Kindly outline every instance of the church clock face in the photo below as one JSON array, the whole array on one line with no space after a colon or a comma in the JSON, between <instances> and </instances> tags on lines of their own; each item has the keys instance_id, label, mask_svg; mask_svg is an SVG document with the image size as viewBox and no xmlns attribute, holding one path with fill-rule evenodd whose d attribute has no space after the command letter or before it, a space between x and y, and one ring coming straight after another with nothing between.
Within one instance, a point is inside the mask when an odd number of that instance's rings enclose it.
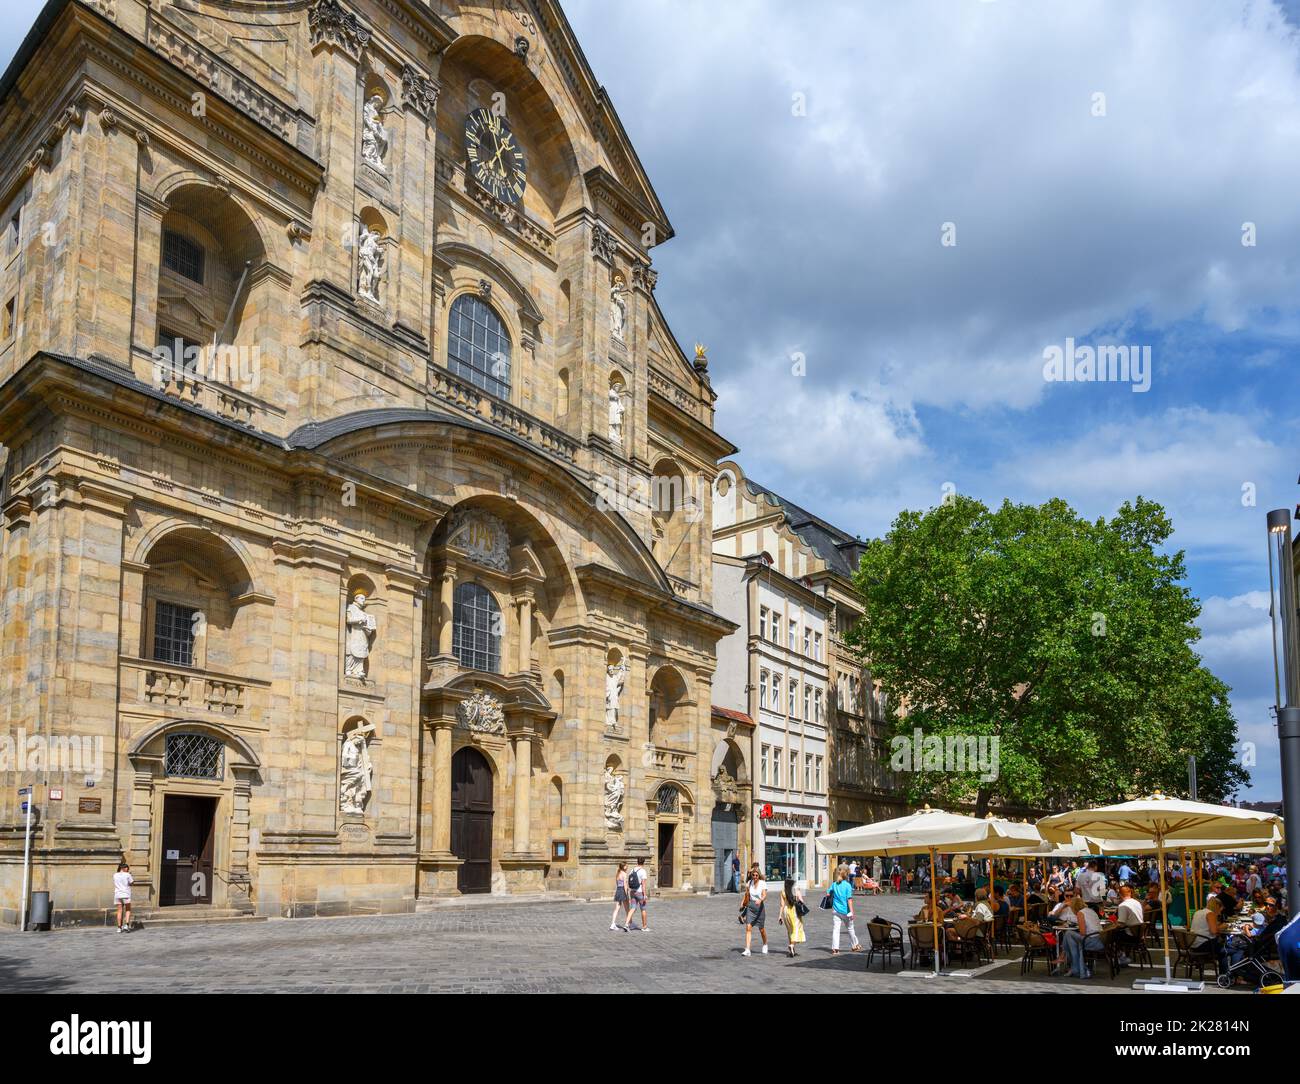
<instances>
[{"instance_id":1,"label":"church clock face","mask_svg":"<svg viewBox=\"0 0 1300 1084\"><path fill-rule=\"evenodd\" d=\"M469 113L465 125L465 138L469 171L477 183L495 197L508 203L517 204L522 200L526 185L526 163L523 151L505 119L485 107Z\"/></svg>"}]
</instances>

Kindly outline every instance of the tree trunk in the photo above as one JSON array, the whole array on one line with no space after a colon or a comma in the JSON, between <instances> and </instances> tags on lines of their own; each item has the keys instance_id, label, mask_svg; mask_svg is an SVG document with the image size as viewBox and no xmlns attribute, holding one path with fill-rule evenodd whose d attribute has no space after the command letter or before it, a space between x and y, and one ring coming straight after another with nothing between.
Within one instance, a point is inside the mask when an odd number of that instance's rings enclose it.
<instances>
[{"instance_id":1,"label":"tree trunk","mask_svg":"<svg viewBox=\"0 0 1300 1084\"><path fill-rule=\"evenodd\" d=\"M991 798L991 792L989 788L985 787L978 789L974 815L978 818L983 818L987 814L989 805Z\"/></svg>"}]
</instances>

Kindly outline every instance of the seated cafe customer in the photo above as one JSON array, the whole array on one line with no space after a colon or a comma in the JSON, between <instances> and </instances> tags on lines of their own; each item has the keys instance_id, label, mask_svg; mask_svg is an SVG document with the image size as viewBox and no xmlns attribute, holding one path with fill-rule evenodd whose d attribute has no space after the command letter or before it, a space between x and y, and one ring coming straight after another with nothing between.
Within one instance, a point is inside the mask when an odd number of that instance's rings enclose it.
<instances>
[{"instance_id":1,"label":"seated cafe customer","mask_svg":"<svg viewBox=\"0 0 1300 1084\"><path fill-rule=\"evenodd\" d=\"M1131 947L1137 945L1142 935L1141 931L1145 918L1143 907L1134 897L1132 887L1127 883L1121 883L1118 891L1120 899L1116 919L1123 929L1120 935L1122 944ZM1130 961L1126 955L1120 954L1119 963L1126 967Z\"/></svg>"},{"instance_id":2,"label":"seated cafe customer","mask_svg":"<svg viewBox=\"0 0 1300 1084\"><path fill-rule=\"evenodd\" d=\"M1212 941L1217 941L1221 933L1220 922L1221 904L1218 896L1211 896L1205 907L1195 912L1188 929L1192 939L1191 948L1199 948Z\"/></svg>"},{"instance_id":3,"label":"seated cafe customer","mask_svg":"<svg viewBox=\"0 0 1300 1084\"><path fill-rule=\"evenodd\" d=\"M975 891L975 906L972 913L974 918L978 918L988 923L992 923L994 914L988 903L988 893L987 888L981 887Z\"/></svg>"},{"instance_id":4,"label":"seated cafe customer","mask_svg":"<svg viewBox=\"0 0 1300 1084\"><path fill-rule=\"evenodd\" d=\"M1073 977L1081 979L1092 979L1092 971L1086 967L1085 951L1099 951L1103 948L1100 936L1101 922L1097 913L1080 898L1076 897L1070 901L1070 908L1074 913L1077 924L1077 929L1066 930L1063 936L1065 954L1070 964L1069 974Z\"/></svg>"}]
</instances>

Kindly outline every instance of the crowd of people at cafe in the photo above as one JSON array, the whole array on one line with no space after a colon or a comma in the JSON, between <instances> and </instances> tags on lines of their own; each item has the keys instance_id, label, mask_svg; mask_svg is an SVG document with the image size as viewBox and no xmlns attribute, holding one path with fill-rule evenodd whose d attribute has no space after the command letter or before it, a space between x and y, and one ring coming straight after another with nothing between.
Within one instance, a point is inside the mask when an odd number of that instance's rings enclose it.
<instances>
[{"instance_id":1,"label":"crowd of people at cafe","mask_svg":"<svg viewBox=\"0 0 1300 1084\"><path fill-rule=\"evenodd\" d=\"M1114 950L1109 957L1119 969L1133 965L1136 957L1146 957L1149 931L1159 930L1163 916L1160 871L1155 860L1094 858L1072 861L1064 865L1030 865L1026 875L1018 863L990 877L973 872L986 864L980 861L953 873L937 868L938 883L932 894L928 861L907 872L895 861L887 876L858 860L847 864L855 892L874 893L884 890L923 892L926 897L912 923L933 931L932 923L941 923L946 954L952 954L971 941L971 930L1023 929L1045 948L1053 976L1092 979L1091 961L1105 954L1102 931L1113 930ZM1177 898L1191 918L1171 925L1185 925L1189 955L1214 958L1222 975L1249 953L1266 960L1275 957L1275 937L1287 923L1286 870L1284 859L1236 860L1206 860L1196 868L1173 861L1165 869L1165 905ZM1235 981L1251 982L1244 974Z\"/></svg>"}]
</instances>

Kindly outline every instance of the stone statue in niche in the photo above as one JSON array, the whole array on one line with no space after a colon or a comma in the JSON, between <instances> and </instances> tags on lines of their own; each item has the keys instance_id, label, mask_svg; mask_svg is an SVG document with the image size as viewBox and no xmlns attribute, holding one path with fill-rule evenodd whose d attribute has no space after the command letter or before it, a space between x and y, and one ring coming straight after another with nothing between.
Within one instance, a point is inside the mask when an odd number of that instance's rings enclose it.
<instances>
[{"instance_id":1,"label":"stone statue in niche","mask_svg":"<svg viewBox=\"0 0 1300 1084\"><path fill-rule=\"evenodd\" d=\"M624 819L622 810L625 787L624 780L614 771L612 766L607 765L604 778L604 811L606 826L618 832L623 829Z\"/></svg>"},{"instance_id":2,"label":"stone statue in niche","mask_svg":"<svg viewBox=\"0 0 1300 1084\"><path fill-rule=\"evenodd\" d=\"M368 735L374 731L374 725L367 725L354 730L347 735L342 744L339 793L341 812L352 814L363 814L369 797L373 789L373 771L368 749Z\"/></svg>"},{"instance_id":3,"label":"stone statue in niche","mask_svg":"<svg viewBox=\"0 0 1300 1084\"><path fill-rule=\"evenodd\" d=\"M364 680L368 674L368 660L377 633L377 623L375 618L365 612L367 598L364 592L357 592L346 611L345 676Z\"/></svg>"},{"instance_id":4,"label":"stone statue in niche","mask_svg":"<svg viewBox=\"0 0 1300 1084\"><path fill-rule=\"evenodd\" d=\"M610 319L611 331L615 339L620 342L624 342L627 322L627 288L621 280L616 280L611 290Z\"/></svg>"},{"instance_id":5,"label":"stone statue in niche","mask_svg":"<svg viewBox=\"0 0 1300 1084\"><path fill-rule=\"evenodd\" d=\"M385 262L385 257L382 246L382 235L377 231L363 224L360 229L358 248L358 293L376 304L380 303L379 293Z\"/></svg>"},{"instance_id":6,"label":"stone statue in niche","mask_svg":"<svg viewBox=\"0 0 1300 1084\"><path fill-rule=\"evenodd\" d=\"M619 444L623 442L624 417L626 412L626 404L624 400L624 389L622 384L614 384L609 391L609 415L608 424L610 441Z\"/></svg>"},{"instance_id":7,"label":"stone statue in niche","mask_svg":"<svg viewBox=\"0 0 1300 1084\"><path fill-rule=\"evenodd\" d=\"M382 172L387 172L386 161L389 150L389 135L382 121L383 98L378 94L372 94L367 100L363 108L362 156L365 163Z\"/></svg>"},{"instance_id":8,"label":"stone statue in niche","mask_svg":"<svg viewBox=\"0 0 1300 1084\"><path fill-rule=\"evenodd\" d=\"M617 727L620 697L625 687L627 672L626 665L616 666L612 664L607 667L605 700L606 708L606 726L612 729Z\"/></svg>"}]
</instances>

